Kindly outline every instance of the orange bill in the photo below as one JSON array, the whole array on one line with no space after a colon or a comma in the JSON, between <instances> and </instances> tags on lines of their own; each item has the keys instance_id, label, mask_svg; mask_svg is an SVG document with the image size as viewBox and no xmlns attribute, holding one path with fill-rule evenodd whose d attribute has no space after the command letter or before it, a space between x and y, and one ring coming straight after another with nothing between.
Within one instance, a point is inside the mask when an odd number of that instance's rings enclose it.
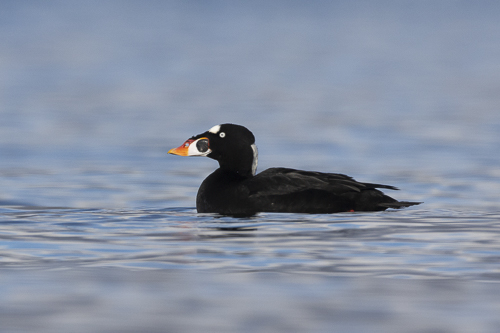
<instances>
[{"instance_id":1,"label":"orange bill","mask_svg":"<svg viewBox=\"0 0 500 333\"><path fill-rule=\"evenodd\" d=\"M176 148L174 148L168 151L169 154L172 154L182 156L188 156L188 151L190 144L196 140L190 139L188 139L180 146Z\"/></svg>"}]
</instances>

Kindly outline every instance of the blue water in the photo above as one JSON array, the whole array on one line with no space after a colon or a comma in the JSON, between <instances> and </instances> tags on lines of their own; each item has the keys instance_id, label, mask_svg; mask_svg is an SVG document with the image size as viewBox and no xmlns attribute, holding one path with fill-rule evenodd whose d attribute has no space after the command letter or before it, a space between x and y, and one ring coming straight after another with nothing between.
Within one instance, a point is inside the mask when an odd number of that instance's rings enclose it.
<instances>
[{"instance_id":1,"label":"blue water","mask_svg":"<svg viewBox=\"0 0 500 333\"><path fill-rule=\"evenodd\" d=\"M47 1L43 3L6 1L0 5L0 273L0 332L498 332L500 325L500 94L500 4L493 2L432 1L274 2L179 1L159 2L114 1ZM259 171L275 166L349 174L358 180L394 185L402 190L388 192L397 199L424 202L421 206L383 212L321 215L263 213L248 219L195 213L195 195L202 180L217 167L215 162L206 158L184 158L165 154L191 136L226 121L245 125L255 133L259 150Z\"/></svg>"}]
</instances>

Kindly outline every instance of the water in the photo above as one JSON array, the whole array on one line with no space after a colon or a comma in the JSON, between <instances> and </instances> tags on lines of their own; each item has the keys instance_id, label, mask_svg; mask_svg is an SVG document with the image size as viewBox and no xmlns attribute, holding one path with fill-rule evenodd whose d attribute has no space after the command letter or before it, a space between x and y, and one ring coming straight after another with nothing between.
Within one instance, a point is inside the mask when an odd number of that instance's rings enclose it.
<instances>
[{"instance_id":1,"label":"water","mask_svg":"<svg viewBox=\"0 0 500 333\"><path fill-rule=\"evenodd\" d=\"M499 7L497 3L377 1L373 2L176 2L48 2L41 4L34 2L4 2L0 14L0 324L1 332L256 332L498 332L500 307L500 160L499 61L500 42ZM263 213L251 218L235 218L195 213L194 200L199 183L217 166L209 159L166 156L167 150L223 121L247 125L257 137L260 171L273 166L346 173L361 181L396 185L401 191L386 191L398 199L425 203L408 209L373 213L349 213L325 215Z\"/></svg>"}]
</instances>

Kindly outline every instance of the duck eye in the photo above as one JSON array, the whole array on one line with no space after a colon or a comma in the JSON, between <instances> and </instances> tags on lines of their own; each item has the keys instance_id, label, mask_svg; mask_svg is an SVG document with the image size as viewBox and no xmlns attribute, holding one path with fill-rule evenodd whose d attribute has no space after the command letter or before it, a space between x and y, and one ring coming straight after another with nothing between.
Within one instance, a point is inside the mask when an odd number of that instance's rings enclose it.
<instances>
[{"instance_id":1,"label":"duck eye","mask_svg":"<svg viewBox=\"0 0 500 333\"><path fill-rule=\"evenodd\" d=\"M225 133L223 132L222 132L218 135L222 138L226 137L225 136Z\"/></svg>"},{"instance_id":2,"label":"duck eye","mask_svg":"<svg viewBox=\"0 0 500 333\"><path fill-rule=\"evenodd\" d=\"M203 153L207 151L208 151L209 147L208 140L204 139L202 140L198 140L196 144L196 148L197 148L199 152Z\"/></svg>"}]
</instances>

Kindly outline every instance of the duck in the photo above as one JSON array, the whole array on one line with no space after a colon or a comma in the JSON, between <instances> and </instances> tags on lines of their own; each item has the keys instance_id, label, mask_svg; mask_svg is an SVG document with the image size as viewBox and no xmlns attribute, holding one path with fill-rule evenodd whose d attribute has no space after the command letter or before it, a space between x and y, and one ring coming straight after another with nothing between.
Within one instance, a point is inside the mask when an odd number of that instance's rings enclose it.
<instances>
[{"instance_id":1,"label":"duck","mask_svg":"<svg viewBox=\"0 0 500 333\"><path fill-rule=\"evenodd\" d=\"M397 209L420 204L420 202L399 201L385 194L379 189L398 190L395 186L360 182L345 174L306 171L283 167L273 167L257 174L258 152L253 133L242 125L227 123L214 126L207 131L187 139L181 146L168 150L169 154L181 156L206 156L219 162L219 167L204 180L199 188L196 199L196 208L198 213L215 213L223 215L244 216L251 216L261 212L327 214L345 212L374 211L383 211L390 208Z\"/></svg>"}]
</instances>

